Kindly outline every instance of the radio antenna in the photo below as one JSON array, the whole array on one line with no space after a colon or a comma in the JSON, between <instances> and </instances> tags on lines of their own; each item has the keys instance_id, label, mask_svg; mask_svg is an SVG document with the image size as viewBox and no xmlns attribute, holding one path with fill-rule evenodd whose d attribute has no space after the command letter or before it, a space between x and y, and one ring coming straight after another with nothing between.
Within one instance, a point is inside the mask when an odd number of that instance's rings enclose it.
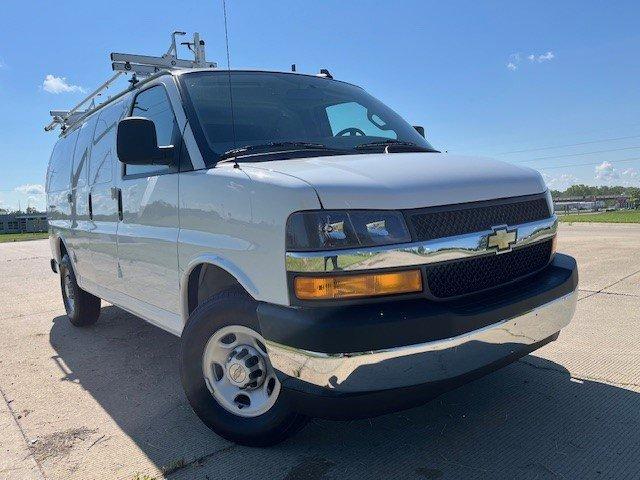
<instances>
[{"instance_id":1,"label":"radio antenna","mask_svg":"<svg viewBox=\"0 0 640 480\"><path fill-rule=\"evenodd\" d=\"M234 149L237 149L237 143L235 121L233 98L232 89L231 78L229 45L228 28L227 15L226 4L226 0L222 0L224 20L225 32L226 53L227 59L228 81L229 93L230 99L231 117L232 127L233 145ZM239 168L236 157L234 157L234 167Z\"/></svg>"}]
</instances>

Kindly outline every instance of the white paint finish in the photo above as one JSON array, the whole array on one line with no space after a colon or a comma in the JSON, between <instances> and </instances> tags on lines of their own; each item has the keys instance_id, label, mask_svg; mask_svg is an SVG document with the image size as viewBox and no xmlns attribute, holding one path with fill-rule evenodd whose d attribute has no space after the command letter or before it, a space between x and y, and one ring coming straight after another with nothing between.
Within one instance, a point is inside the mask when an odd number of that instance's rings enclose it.
<instances>
[{"instance_id":1,"label":"white paint finish","mask_svg":"<svg viewBox=\"0 0 640 480\"><path fill-rule=\"evenodd\" d=\"M168 311L140 300L131 296L126 293L112 290L94 282L86 281L82 288L103 299L107 299L111 303L135 315L140 317L146 321L167 331L179 337L183 326L180 315L174 312Z\"/></svg>"},{"instance_id":2,"label":"white paint finish","mask_svg":"<svg viewBox=\"0 0 640 480\"><path fill-rule=\"evenodd\" d=\"M179 313L179 284L177 251L178 229L178 174L168 174L131 179L123 179L121 183L123 210L123 218L118 227L117 237L118 241L117 251L122 278L119 290L143 302L174 313Z\"/></svg>"},{"instance_id":3,"label":"white paint finish","mask_svg":"<svg viewBox=\"0 0 640 480\"><path fill-rule=\"evenodd\" d=\"M265 169L291 175L306 181L316 189L324 207L329 209L356 208L400 209L452 204L539 193L547 189L538 171L490 159L433 153L393 153L389 154L367 154L310 158L243 164L246 170Z\"/></svg>"},{"instance_id":4,"label":"white paint finish","mask_svg":"<svg viewBox=\"0 0 640 480\"><path fill-rule=\"evenodd\" d=\"M88 275L90 280L112 290L122 289L121 280L117 275L118 258L117 254L118 204L117 192L114 188L118 183L121 171L121 164L118 160L116 152L116 137L115 132L117 125L113 124L107 125L106 120L110 119L115 122L114 113L103 117L101 112L96 131L105 132L99 140L94 139L94 146L92 150L91 163L93 169L97 170L99 166L104 169L109 169L111 174L111 181L101 181L97 183L90 177L89 181L93 211L93 219L90 225L88 240L91 257L92 268ZM132 95L128 94L116 103L121 106L105 108L116 108L115 112L123 116L130 106Z\"/></svg>"},{"instance_id":5,"label":"white paint finish","mask_svg":"<svg viewBox=\"0 0 640 480\"><path fill-rule=\"evenodd\" d=\"M191 126L187 124L184 131L183 136L183 141L185 143L189 157L193 166L194 170L201 170L206 168L205 163L194 136Z\"/></svg>"},{"instance_id":6,"label":"white paint finish","mask_svg":"<svg viewBox=\"0 0 640 480\"><path fill-rule=\"evenodd\" d=\"M89 204L88 200L89 190L87 185L92 139L96 123L96 116L92 116L78 126L78 139L75 144L71 182L71 227L67 233L66 239L74 264L74 269L76 276L82 279L90 277L93 269L91 250L89 246L89 240L91 225L89 214Z\"/></svg>"},{"instance_id":7,"label":"white paint finish","mask_svg":"<svg viewBox=\"0 0 640 480\"><path fill-rule=\"evenodd\" d=\"M179 315L180 307L177 246L179 222L178 211L178 174L174 173L135 178L122 177L122 168L117 175L122 194L123 218L117 228L117 252L119 269L116 273L123 278L115 280L116 289L152 308L157 308ZM173 77L166 75L146 84L145 90L161 85L169 98L178 125L183 125L186 121Z\"/></svg>"},{"instance_id":8,"label":"white paint finish","mask_svg":"<svg viewBox=\"0 0 640 480\"><path fill-rule=\"evenodd\" d=\"M200 262L217 265L231 273L256 299L281 304L289 304L284 265L285 247L285 222L291 212L301 209L315 209L321 207L313 189L304 182L289 176L267 171L254 169L247 175L243 167L235 168L228 162L213 169L180 173L180 235L178 248L182 291L183 315L186 315L186 281L191 270Z\"/></svg>"}]
</instances>

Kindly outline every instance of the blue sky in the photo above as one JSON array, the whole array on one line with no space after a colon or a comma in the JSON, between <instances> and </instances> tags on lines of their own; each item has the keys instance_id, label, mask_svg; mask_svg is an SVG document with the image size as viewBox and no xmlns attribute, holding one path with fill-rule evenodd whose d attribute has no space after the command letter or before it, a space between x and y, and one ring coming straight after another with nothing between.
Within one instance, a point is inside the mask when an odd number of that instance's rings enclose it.
<instances>
[{"instance_id":1,"label":"blue sky","mask_svg":"<svg viewBox=\"0 0 640 480\"><path fill-rule=\"evenodd\" d=\"M324 1L320 2L228 0L231 66L285 70L294 62L300 71L313 73L328 67L335 77L359 84L403 115L411 123L424 125L431 144L450 153L479 154L530 165L542 171L552 188L564 188L573 183L640 185L640 33L636 25L640 14L640 2L597 2L593 1L529 2ZM226 66L221 1L87 1L33 2L4 0L0 42L0 114L4 120L0 135L0 207L44 206L42 188L47 160L58 133L43 132L50 108L68 108L111 74L108 55L111 51L160 54L167 49L171 30L199 31L207 43L207 58Z\"/></svg>"}]
</instances>

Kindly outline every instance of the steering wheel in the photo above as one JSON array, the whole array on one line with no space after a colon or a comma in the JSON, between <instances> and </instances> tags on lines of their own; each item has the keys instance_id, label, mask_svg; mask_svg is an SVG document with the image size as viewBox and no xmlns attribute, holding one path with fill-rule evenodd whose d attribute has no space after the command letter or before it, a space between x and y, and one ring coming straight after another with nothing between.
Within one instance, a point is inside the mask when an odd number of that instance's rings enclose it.
<instances>
[{"instance_id":1,"label":"steering wheel","mask_svg":"<svg viewBox=\"0 0 640 480\"><path fill-rule=\"evenodd\" d=\"M350 127L342 130L335 134L334 137L347 136L366 136L365 132L360 129L356 127Z\"/></svg>"}]
</instances>

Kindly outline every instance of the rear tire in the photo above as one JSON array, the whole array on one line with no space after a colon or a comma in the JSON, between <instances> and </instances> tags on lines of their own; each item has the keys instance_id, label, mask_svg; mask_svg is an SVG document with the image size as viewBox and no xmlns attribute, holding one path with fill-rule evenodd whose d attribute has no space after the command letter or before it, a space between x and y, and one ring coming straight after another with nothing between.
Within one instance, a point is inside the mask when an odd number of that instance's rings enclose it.
<instances>
[{"instance_id":1,"label":"rear tire","mask_svg":"<svg viewBox=\"0 0 640 480\"><path fill-rule=\"evenodd\" d=\"M181 379L189 403L202 422L219 435L238 444L255 447L275 445L294 434L306 424L307 418L291 409L284 390L280 385L271 366L261 337L256 315L256 302L241 288L232 288L214 296L196 308L182 333L181 364ZM234 384L239 378L258 379L258 384L247 382L240 386ZM249 367L245 376L238 367L238 357L241 365ZM267 372L255 371L258 365Z\"/></svg>"},{"instance_id":2,"label":"rear tire","mask_svg":"<svg viewBox=\"0 0 640 480\"><path fill-rule=\"evenodd\" d=\"M101 299L83 290L78 286L69 255L65 253L59 265L61 288L63 301L67 315L71 323L77 327L83 327L95 324L100 314Z\"/></svg>"}]
</instances>

